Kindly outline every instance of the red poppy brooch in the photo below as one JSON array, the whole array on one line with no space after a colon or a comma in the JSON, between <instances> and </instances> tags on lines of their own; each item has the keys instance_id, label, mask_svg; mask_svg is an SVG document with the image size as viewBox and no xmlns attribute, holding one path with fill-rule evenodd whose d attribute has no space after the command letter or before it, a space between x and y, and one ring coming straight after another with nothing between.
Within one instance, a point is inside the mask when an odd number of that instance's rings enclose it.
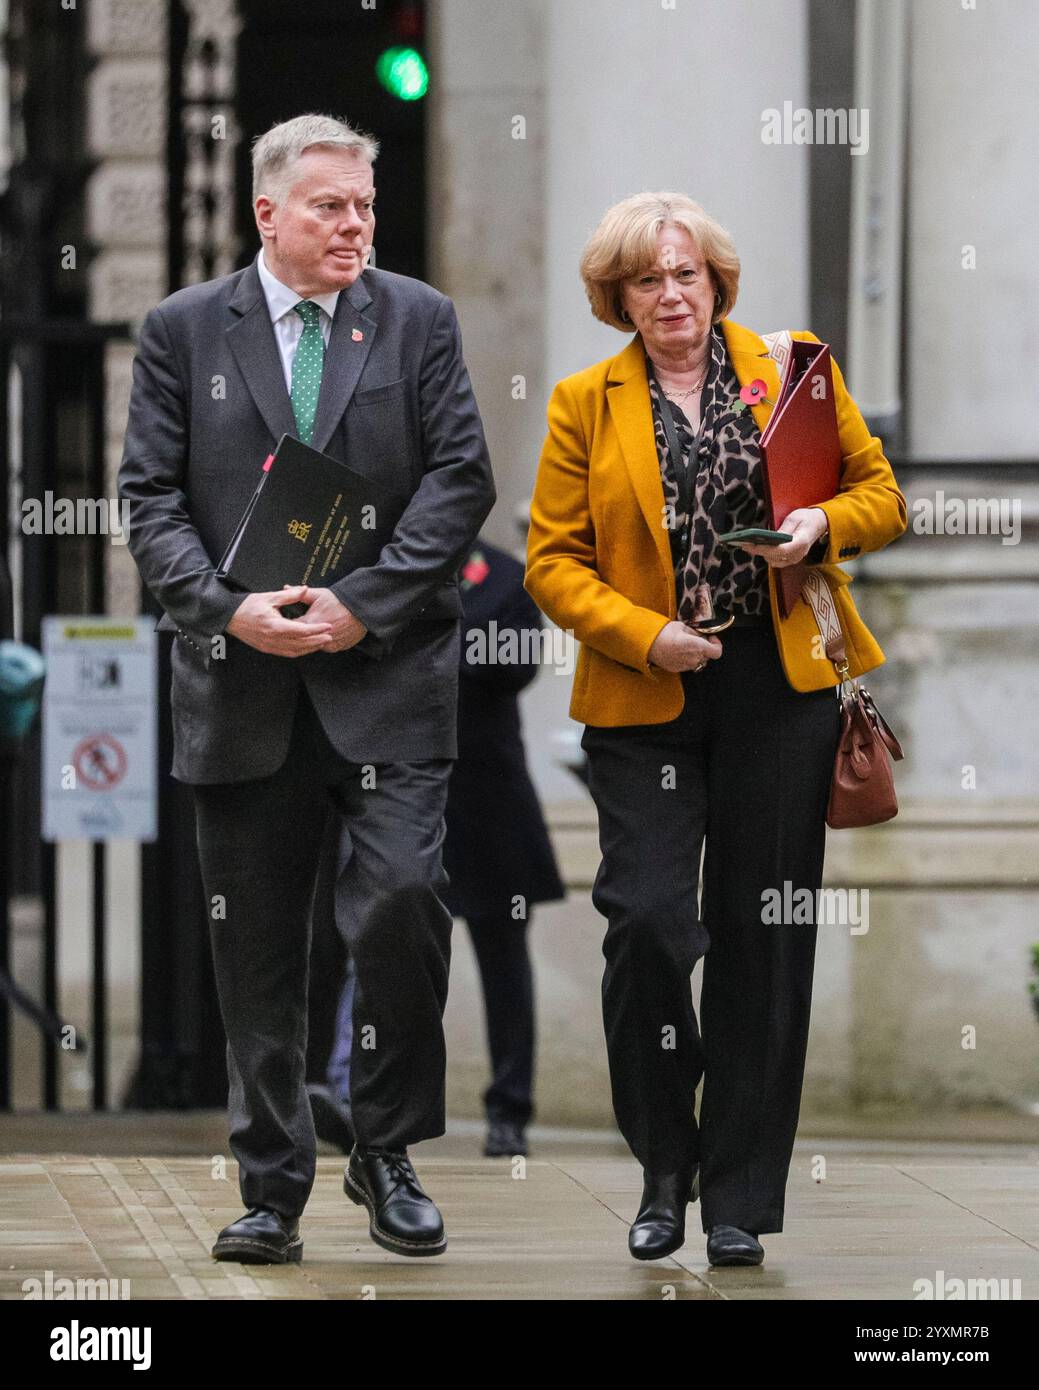
<instances>
[{"instance_id":1,"label":"red poppy brooch","mask_svg":"<svg viewBox=\"0 0 1039 1390\"><path fill-rule=\"evenodd\" d=\"M466 590L483 582L489 572L490 568L482 553L477 550L472 553L461 571L461 587Z\"/></svg>"},{"instance_id":2,"label":"red poppy brooch","mask_svg":"<svg viewBox=\"0 0 1039 1390\"><path fill-rule=\"evenodd\" d=\"M733 410L735 414L741 414L755 405L762 404L772 404L767 395L767 384L763 379L757 378L746 385L741 387L739 393L739 401L733 404Z\"/></svg>"}]
</instances>

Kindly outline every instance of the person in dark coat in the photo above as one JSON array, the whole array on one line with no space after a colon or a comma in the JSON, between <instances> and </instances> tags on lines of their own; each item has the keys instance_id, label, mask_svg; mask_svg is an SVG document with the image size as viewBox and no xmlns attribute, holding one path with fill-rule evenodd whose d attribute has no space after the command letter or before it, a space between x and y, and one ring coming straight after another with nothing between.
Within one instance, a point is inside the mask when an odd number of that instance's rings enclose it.
<instances>
[{"instance_id":1,"label":"person in dark coat","mask_svg":"<svg viewBox=\"0 0 1039 1390\"><path fill-rule=\"evenodd\" d=\"M482 980L492 1080L483 1097L488 1126L486 1155L526 1154L525 1129L533 1114L533 1075L535 1044L534 990L528 939L533 905L566 897L536 792L526 767L518 695L538 674L542 616L523 586L524 565L480 537L459 573L463 615L458 710L458 755L449 780L443 862L451 883L442 898L452 915L466 919ZM338 1013L336 1043L329 1064L329 1088L309 1087L318 1135L342 1145L349 1134L349 1073L352 1036L352 972L348 972ZM507 643L510 630L519 638Z\"/></svg>"}]
</instances>

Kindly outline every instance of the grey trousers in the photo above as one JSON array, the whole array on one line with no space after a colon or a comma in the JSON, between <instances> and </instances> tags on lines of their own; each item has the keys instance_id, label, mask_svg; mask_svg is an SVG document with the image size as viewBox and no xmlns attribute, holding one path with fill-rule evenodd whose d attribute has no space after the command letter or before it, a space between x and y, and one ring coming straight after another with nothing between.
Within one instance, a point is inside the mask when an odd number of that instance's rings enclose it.
<instances>
[{"instance_id":1,"label":"grey trousers","mask_svg":"<svg viewBox=\"0 0 1039 1390\"><path fill-rule=\"evenodd\" d=\"M397 1150L444 1132L445 1049L442 1022L448 986L452 918L438 895L448 884L442 861L444 811L452 759L380 764L368 771L339 757L327 739L302 686L288 757L274 775L247 783L195 786L199 855L211 921L211 936L219 1002L228 1042L230 1143L239 1164L241 1195L247 1207L264 1206L291 1217L301 1214L313 1184L317 1147L305 1084L310 915L325 819L330 812L344 817L353 850L336 883L336 917L357 972L351 1099L358 1144Z\"/></svg>"}]
</instances>

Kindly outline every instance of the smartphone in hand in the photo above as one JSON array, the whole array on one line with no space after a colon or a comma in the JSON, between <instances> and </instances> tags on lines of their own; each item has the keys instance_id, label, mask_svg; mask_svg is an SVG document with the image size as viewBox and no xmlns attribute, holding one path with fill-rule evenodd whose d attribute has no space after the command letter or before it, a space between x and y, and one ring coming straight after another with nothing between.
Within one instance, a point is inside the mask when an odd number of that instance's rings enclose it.
<instances>
[{"instance_id":1,"label":"smartphone in hand","mask_svg":"<svg viewBox=\"0 0 1039 1390\"><path fill-rule=\"evenodd\" d=\"M719 542L727 545L740 546L746 542L762 545L779 545L790 541L794 538L790 534L761 528L740 528L729 532L719 534L717 538Z\"/></svg>"}]
</instances>

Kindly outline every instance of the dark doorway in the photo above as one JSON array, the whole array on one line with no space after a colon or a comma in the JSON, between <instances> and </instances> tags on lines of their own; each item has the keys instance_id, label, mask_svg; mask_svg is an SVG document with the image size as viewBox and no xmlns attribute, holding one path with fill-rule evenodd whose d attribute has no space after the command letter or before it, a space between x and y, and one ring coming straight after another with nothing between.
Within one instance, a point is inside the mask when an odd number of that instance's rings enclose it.
<instances>
[{"instance_id":1,"label":"dark doorway","mask_svg":"<svg viewBox=\"0 0 1039 1390\"><path fill-rule=\"evenodd\" d=\"M258 244L251 204L250 150L253 139L278 122L311 110L336 116L378 139L381 149L375 169L377 201L376 262L379 268L421 278L425 271L425 99L404 100L384 88L376 74L377 61L390 48L407 47L423 52L424 5L380 0L373 10L339 0L312 0L294 5L282 0L239 0L243 26L239 39L236 115L241 133L236 180L236 224L242 249L240 265L254 258Z\"/></svg>"}]
</instances>

